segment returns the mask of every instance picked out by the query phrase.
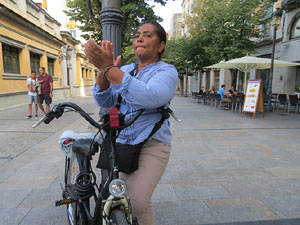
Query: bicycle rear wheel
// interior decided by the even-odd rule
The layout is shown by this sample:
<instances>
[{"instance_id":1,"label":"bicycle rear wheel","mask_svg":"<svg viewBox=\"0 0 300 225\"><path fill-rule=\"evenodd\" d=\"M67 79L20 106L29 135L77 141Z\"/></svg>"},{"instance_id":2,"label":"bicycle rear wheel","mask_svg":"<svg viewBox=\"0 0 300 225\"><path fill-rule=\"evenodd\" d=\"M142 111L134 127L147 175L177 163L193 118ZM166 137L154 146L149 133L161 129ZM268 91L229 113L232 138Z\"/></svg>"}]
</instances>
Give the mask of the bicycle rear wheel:
<instances>
[{"instance_id":1,"label":"bicycle rear wheel","mask_svg":"<svg viewBox=\"0 0 300 225\"><path fill-rule=\"evenodd\" d=\"M87 224L87 220L83 207L78 201L75 201L67 205L67 213L68 221L70 225L85 225ZM76 179L79 173L81 172L78 161L76 156L75 155L69 159L69 163L68 167L66 171L66 179L68 191L67 192L71 195L75 193L75 187ZM68 197L75 198L75 196L74 196L70 196Z\"/></svg>"},{"instance_id":2,"label":"bicycle rear wheel","mask_svg":"<svg viewBox=\"0 0 300 225\"><path fill-rule=\"evenodd\" d=\"M118 209L113 209L115 210L112 210L110 214L110 218L112 222L111 225L129 225L128 221L127 220L124 212Z\"/></svg>"}]
</instances>

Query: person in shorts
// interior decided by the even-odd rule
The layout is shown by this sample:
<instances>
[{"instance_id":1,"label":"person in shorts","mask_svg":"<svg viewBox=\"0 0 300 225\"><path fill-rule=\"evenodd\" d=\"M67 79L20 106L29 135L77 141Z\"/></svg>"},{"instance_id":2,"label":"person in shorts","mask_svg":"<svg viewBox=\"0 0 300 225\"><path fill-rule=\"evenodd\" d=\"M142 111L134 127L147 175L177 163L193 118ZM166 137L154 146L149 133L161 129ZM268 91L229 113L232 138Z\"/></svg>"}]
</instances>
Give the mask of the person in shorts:
<instances>
[{"instance_id":1,"label":"person in shorts","mask_svg":"<svg viewBox=\"0 0 300 225\"><path fill-rule=\"evenodd\" d=\"M38 95L38 101L37 99L40 108L43 113L45 114L50 111L50 104L52 103L53 93L53 81L52 76L46 73L44 67L40 67L39 70L40 76L39 74L38 80L40 84L41 92L42 93ZM46 107L46 112L43 106L43 102L45 101Z\"/></svg>"},{"instance_id":2,"label":"person in shorts","mask_svg":"<svg viewBox=\"0 0 300 225\"><path fill-rule=\"evenodd\" d=\"M30 76L27 80L28 92L29 110L29 115L25 118L29 119L32 118L32 105L34 102L35 106L35 117L38 117L38 113L37 96L36 88L38 81L37 83L36 72L34 71L31 72L31 78Z\"/></svg>"}]
</instances>

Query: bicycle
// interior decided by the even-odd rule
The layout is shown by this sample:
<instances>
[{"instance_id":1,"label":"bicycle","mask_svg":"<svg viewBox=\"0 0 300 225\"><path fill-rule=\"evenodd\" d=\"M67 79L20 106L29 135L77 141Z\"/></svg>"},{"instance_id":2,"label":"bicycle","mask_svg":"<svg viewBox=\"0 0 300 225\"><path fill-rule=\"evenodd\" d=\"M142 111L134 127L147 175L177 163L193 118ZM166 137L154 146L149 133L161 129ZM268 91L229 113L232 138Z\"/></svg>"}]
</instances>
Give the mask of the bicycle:
<instances>
[{"instance_id":1,"label":"bicycle","mask_svg":"<svg viewBox=\"0 0 300 225\"><path fill-rule=\"evenodd\" d=\"M67 214L69 225L138 225L137 219L133 217L129 198L125 195L126 189L126 185L125 181L119 178L118 167L116 160L116 140L118 133L123 129L133 124L144 111L144 109L137 110L135 115L126 123L124 121L125 115L118 112L116 107L111 108L110 112L103 117L103 124L97 122L93 119L82 109L74 103L68 102L64 102L56 105L42 118L31 127L35 128L42 123L48 124L55 118L61 117L66 109L77 112L94 127L98 129L97 134L85 133L69 133L64 132L61 137L64 139L61 146L66 155L65 164L64 186L61 185L62 191L62 199L55 202L55 206L67 205ZM104 130L111 145L110 169L108 172L108 177L105 182L98 186L96 182L96 176L92 169L91 164L92 157L98 152L101 145L96 139L98 133L102 134ZM167 107L162 107L158 110L167 118L171 115L177 120L171 109ZM93 197L96 203L92 215L92 211L90 205L90 198Z\"/></svg>"}]
</instances>

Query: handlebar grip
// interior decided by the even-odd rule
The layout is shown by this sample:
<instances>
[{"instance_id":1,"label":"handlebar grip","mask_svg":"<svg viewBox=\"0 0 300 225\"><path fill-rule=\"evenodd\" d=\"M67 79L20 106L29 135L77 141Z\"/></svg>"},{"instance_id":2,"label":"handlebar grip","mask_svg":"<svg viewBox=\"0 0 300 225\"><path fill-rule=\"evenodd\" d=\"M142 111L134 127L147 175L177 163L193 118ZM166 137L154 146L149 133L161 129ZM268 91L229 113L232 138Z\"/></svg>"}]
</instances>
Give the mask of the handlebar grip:
<instances>
[{"instance_id":1,"label":"handlebar grip","mask_svg":"<svg viewBox=\"0 0 300 225\"><path fill-rule=\"evenodd\" d=\"M49 114L48 116L46 115L44 119L44 122L45 124L49 124L55 117L55 115L53 114Z\"/></svg>"},{"instance_id":2,"label":"handlebar grip","mask_svg":"<svg viewBox=\"0 0 300 225\"><path fill-rule=\"evenodd\" d=\"M64 106L59 105L61 104L57 104L53 106L53 107L47 114L34 124L31 126L34 128L41 124L43 121L45 124L49 124L55 117L58 118L63 115L64 110Z\"/></svg>"},{"instance_id":3,"label":"handlebar grip","mask_svg":"<svg viewBox=\"0 0 300 225\"><path fill-rule=\"evenodd\" d=\"M43 117L31 126L33 127L31 128L35 128L43 122L45 117Z\"/></svg>"}]
</instances>

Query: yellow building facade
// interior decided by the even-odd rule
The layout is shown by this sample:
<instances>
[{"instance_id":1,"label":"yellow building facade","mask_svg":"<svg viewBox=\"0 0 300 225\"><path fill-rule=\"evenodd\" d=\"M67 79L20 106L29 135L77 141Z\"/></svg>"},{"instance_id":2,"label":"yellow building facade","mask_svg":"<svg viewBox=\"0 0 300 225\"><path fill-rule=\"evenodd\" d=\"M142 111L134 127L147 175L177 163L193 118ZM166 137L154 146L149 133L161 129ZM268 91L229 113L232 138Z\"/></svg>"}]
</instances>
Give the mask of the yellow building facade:
<instances>
[{"instance_id":1,"label":"yellow building facade","mask_svg":"<svg viewBox=\"0 0 300 225\"><path fill-rule=\"evenodd\" d=\"M31 76L31 71L35 71L38 76L38 67L45 67L47 73L52 75L54 90L54 99L59 99L74 96L87 95L91 95L91 87L95 80L95 72L94 68L83 55L79 53L76 47L80 43L72 37L70 33L60 31L60 24L54 19L44 10L31 1L25 0L0 0L0 108L27 103L27 78Z\"/></svg>"}]
</instances>

